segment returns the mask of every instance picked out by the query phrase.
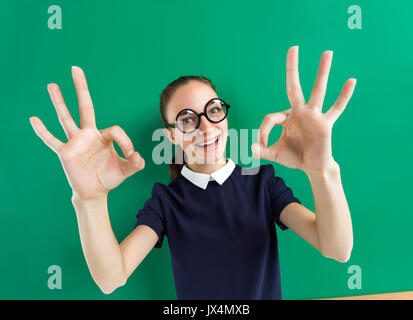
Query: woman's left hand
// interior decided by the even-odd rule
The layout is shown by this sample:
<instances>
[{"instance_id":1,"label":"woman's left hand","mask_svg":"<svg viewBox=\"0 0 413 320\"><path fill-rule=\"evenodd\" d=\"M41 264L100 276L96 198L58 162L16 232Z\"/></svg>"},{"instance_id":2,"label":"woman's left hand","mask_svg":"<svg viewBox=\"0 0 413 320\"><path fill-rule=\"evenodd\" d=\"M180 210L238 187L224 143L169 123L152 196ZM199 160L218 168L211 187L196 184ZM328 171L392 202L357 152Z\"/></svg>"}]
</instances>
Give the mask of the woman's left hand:
<instances>
[{"instance_id":1,"label":"woman's left hand","mask_svg":"<svg viewBox=\"0 0 413 320\"><path fill-rule=\"evenodd\" d=\"M258 143L252 145L253 157L274 161L290 168L299 168L307 173L318 172L329 169L337 165L332 156L331 139L332 128L335 122L344 110L353 93L357 79L351 78L347 80L335 104L323 115L322 110L332 58L332 51L327 51L322 54L317 77L308 103L306 103L300 86L298 68L298 46L290 48L287 54L287 94L291 105L291 109L266 115L260 127L258 134ZM283 129L280 139L272 145L267 147L269 133L275 125L282 125Z\"/></svg>"}]
</instances>

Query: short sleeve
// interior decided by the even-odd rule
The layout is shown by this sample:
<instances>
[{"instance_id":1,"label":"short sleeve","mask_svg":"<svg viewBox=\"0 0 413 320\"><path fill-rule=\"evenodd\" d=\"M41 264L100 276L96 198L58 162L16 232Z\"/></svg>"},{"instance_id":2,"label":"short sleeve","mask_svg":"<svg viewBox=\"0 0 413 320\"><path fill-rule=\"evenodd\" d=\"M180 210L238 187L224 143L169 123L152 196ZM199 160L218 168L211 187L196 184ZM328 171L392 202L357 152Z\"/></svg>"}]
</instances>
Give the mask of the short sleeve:
<instances>
[{"instance_id":1,"label":"short sleeve","mask_svg":"<svg viewBox=\"0 0 413 320\"><path fill-rule=\"evenodd\" d=\"M165 233L165 222L164 218L165 210L165 203L163 200L164 198L161 186L159 183L155 183L152 190L152 196L145 203L142 209L140 209L136 217L137 221L134 228L140 225L146 225L155 231L158 236L158 240L154 247L158 248L162 247L163 240Z\"/></svg>"},{"instance_id":2,"label":"short sleeve","mask_svg":"<svg viewBox=\"0 0 413 320\"><path fill-rule=\"evenodd\" d=\"M285 230L289 228L280 221L280 215L282 211L289 203L293 202L297 202L301 204L300 200L294 196L292 189L287 186L284 181L281 177L275 176L274 169L272 165L266 165L266 170L268 185L269 197L270 195L271 210L274 220L279 227L283 230Z\"/></svg>"}]
</instances>

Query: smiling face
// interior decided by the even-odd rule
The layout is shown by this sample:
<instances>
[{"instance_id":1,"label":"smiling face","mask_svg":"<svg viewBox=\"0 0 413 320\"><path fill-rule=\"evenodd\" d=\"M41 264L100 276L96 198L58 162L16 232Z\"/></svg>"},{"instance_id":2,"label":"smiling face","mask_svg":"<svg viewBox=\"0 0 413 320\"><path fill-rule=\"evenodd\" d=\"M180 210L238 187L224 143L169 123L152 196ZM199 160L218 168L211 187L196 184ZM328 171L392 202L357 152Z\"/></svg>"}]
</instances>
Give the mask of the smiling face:
<instances>
[{"instance_id":1,"label":"smiling face","mask_svg":"<svg viewBox=\"0 0 413 320\"><path fill-rule=\"evenodd\" d=\"M216 123L211 123L205 116L201 116L199 127L194 132L188 133L182 133L178 128L164 129L166 134L172 143L179 144L184 151L187 157L188 163L205 164L214 164L222 161L226 145L228 132L228 125L226 117L223 121ZM175 123L176 116L181 111L185 109L191 109L197 113L204 112L205 104L213 98L218 98L217 93L208 85L199 81L193 80L177 88L171 97L166 107L166 118L169 124Z\"/></svg>"}]
</instances>

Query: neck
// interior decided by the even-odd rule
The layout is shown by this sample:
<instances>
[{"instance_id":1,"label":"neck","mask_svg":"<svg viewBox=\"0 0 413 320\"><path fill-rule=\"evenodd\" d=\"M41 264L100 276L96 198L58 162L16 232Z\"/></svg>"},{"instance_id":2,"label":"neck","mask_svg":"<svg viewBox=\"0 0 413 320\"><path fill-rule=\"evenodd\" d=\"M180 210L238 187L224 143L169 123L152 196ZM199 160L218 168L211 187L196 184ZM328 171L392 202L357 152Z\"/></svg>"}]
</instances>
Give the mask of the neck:
<instances>
[{"instance_id":1,"label":"neck","mask_svg":"<svg viewBox=\"0 0 413 320\"><path fill-rule=\"evenodd\" d=\"M213 163L201 164L195 163L191 164L187 164L187 167L192 170L199 173L210 174L223 167L226 165L227 161L225 158L220 158L217 162Z\"/></svg>"}]
</instances>

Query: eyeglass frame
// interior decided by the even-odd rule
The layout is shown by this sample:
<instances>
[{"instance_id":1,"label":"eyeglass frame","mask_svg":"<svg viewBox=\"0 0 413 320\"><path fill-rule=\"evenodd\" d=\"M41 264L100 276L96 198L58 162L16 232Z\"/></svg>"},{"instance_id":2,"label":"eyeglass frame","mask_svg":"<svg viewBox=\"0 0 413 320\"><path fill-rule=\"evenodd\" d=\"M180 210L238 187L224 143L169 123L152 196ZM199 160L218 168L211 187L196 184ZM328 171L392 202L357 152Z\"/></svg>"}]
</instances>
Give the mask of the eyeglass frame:
<instances>
[{"instance_id":1,"label":"eyeglass frame","mask_svg":"<svg viewBox=\"0 0 413 320\"><path fill-rule=\"evenodd\" d=\"M209 122L213 123L217 123L222 122L226 118L228 114L228 110L230 107L230 105L226 103L223 99L219 98L212 98L206 103L204 107L204 111L200 113L198 113L192 109L188 108L186 108L180 111L177 115L174 124L165 123L168 128L176 128L182 132L185 133L191 133L198 129L200 125L201 121L201 116L204 115ZM180 129L176 124L178 120L179 115L184 111L185 111L188 110L196 114L198 118L198 122L196 127L193 130L186 132ZM214 100L219 100L223 102L223 104L227 109L224 118L218 121L212 121L208 116L206 112L207 107L209 103Z\"/></svg>"}]
</instances>

